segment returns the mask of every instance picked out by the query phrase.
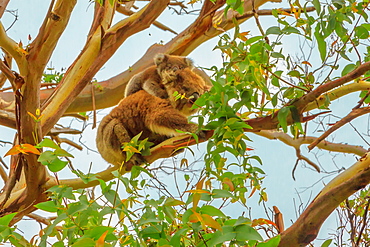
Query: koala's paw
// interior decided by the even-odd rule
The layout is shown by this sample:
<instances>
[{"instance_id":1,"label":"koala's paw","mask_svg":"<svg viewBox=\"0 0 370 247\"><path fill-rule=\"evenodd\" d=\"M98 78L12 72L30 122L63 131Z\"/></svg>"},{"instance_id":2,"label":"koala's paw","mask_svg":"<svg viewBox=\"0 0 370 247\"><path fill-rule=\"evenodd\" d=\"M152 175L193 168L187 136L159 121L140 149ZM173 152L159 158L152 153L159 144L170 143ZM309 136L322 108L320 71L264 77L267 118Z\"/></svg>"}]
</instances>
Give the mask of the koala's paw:
<instances>
[{"instance_id":1,"label":"koala's paw","mask_svg":"<svg viewBox=\"0 0 370 247\"><path fill-rule=\"evenodd\" d=\"M199 140L206 140L207 138L208 131L203 130L199 130L201 131L196 132L197 136L198 136Z\"/></svg>"},{"instance_id":2,"label":"koala's paw","mask_svg":"<svg viewBox=\"0 0 370 247\"><path fill-rule=\"evenodd\" d=\"M139 154L134 154L129 161L126 166L126 170L129 171L131 170L133 166L139 166L145 163L147 163L143 156Z\"/></svg>"}]
</instances>

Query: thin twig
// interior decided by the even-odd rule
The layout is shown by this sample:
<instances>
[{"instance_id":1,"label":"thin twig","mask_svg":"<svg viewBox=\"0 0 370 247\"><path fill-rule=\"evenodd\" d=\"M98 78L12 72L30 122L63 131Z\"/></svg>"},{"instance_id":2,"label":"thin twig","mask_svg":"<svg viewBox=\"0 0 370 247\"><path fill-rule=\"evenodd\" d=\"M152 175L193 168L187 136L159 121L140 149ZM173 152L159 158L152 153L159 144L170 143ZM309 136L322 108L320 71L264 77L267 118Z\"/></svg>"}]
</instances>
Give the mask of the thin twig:
<instances>
[{"instance_id":1,"label":"thin twig","mask_svg":"<svg viewBox=\"0 0 370 247\"><path fill-rule=\"evenodd\" d=\"M356 108L352 110L349 114L340 120L336 123L307 147L309 148L307 149L311 150L319 143L336 130L338 129L347 123L348 123L354 119L369 112L370 112L370 107L364 107L362 108Z\"/></svg>"},{"instance_id":2,"label":"thin twig","mask_svg":"<svg viewBox=\"0 0 370 247\"><path fill-rule=\"evenodd\" d=\"M356 243L356 246L360 246L361 237L365 228L367 225L367 217L369 208L370 200L369 198L367 201L367 204L364 211L363 219L362 223L363 223L359 233L358 236Z\"/></svg>"}]
</instances>

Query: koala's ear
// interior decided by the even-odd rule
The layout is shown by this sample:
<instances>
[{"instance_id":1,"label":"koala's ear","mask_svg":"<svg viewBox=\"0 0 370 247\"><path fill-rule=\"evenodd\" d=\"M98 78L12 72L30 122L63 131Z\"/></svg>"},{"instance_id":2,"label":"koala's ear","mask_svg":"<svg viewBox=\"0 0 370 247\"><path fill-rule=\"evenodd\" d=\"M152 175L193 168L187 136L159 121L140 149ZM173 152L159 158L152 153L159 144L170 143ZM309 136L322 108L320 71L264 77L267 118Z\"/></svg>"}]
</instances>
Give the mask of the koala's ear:
<instances>
[{"instance_id":1,"label":"koala's ear","mask_svg":"<svg viewBox=\"0 0 370 247\"><path fill-rule=\"evenodd\" d=\"M168 56L162 53L159 53L155 55L154 60L155 65L157 65L157 66L162 63L166 61L167 61L168 57Z\"/></svg>"},{"instance_id":2,"label":"koala's ear","mask_svg":"<svg viewBox=\"0 0 370 247\"><path fill-rule=\"evenodd\" d=\"M185 57L184 60L185 58L185 63L187 64L189 68L193 68L194 66L193 60L189 58Z\"/></svg>"}]
</instances>

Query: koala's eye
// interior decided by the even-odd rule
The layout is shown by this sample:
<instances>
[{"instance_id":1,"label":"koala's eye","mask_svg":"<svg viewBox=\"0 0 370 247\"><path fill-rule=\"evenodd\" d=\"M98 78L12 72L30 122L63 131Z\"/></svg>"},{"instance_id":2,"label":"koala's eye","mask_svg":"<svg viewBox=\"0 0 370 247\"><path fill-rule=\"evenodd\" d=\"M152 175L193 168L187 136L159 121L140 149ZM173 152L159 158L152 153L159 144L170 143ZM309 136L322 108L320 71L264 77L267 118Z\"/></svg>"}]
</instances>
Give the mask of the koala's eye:
<instances>
[{"instance_id":1,"label":"koala's eye","mask_svg":"<svg viewBox=\"0 0 370 247\"><path fill-rule=\"evenodd\" d=\"M199 93L195 92L189 97L189 101L192 103L194 103L199 97L200 96Z\"/></svg>"}]
</instances>

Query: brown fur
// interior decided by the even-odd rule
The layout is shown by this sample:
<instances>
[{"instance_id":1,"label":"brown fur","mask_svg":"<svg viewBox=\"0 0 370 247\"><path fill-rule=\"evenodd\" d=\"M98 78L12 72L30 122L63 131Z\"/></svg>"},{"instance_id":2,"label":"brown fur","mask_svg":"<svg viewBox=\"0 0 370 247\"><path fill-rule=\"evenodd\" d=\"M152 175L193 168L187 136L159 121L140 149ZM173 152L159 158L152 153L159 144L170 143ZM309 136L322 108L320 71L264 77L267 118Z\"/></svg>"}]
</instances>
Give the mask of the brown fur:
<instances>
[{"instance_id":1,"label":"brown fur","mask_svg":"<svg viewBox=\"0 0 370 247\"><path fill-rule=\"evenodd\" d=\"M186 68L193 68L193 64L190 59L182 56L178 56L163 54L159 53L154 57L154 61L155 65L150 67L143 71L133 76L126 86L125 97L135 93L143 89L149 93L153 95L165 99L169 97L161 82L164 78L164 80L169 81L175 79L178 73L182 70Z\"/></svg>"},{"instance_id":2,"label":"brown fur","mask_svg":"<svg viewBox=\"0 0 370 247\"><path fill-rule=\"evenodd\" d=\"M162 99L141 90L125 98L106 116L102 120L98 129L96 141L99 152L106 161L114 165L122 164L125 160L125 153L121 151L122 144L129 142L131 138L142 132L140 139L150 138L148 140L157 144L172 136L180 135L176 130L195 133L198 129L197 125L192 123L188 123L187 117L197 111L191 108L195 100L208 89L203 79L187 68L179 72L175 79L169 80L163 80L163 86L169 96L168 99ZM136 154L130 160L136 165L140 165L146 161L140 154ZM185 98L176 100L173 94L175 91L185 96ZM126 167L128 171L131 167Z\"/></svg>"}]
</instances>

